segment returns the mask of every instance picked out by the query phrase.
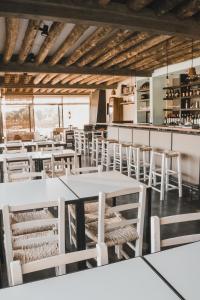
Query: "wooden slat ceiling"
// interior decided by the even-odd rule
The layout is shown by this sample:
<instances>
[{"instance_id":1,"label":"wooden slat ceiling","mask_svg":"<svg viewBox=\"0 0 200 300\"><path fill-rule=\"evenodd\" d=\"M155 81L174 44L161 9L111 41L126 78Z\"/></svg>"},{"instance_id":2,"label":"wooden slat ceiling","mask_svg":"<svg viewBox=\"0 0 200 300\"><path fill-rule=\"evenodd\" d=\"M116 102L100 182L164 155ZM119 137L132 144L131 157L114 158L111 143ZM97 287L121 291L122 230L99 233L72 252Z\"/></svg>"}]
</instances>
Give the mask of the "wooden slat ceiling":
<instances>
[{"instance_id":1,"label":"wooden slat ceiling","mask_svg":"<svg viewBox=\"0 0 200 300\"><path fill-rule=\"evenodd\" d=\"M143 31L133 30L129 25L117 28L111 24L88 25L85 21L81 24L80 20L75 24L65 22L57 20L51 21L39 18L27 19L20 18L9 12L0 18L5 29L0 32L0 49L2 48L0 55L0 86L5 93L9 93L70 94L88 94L92 91L99 88L114 88L116 84L131 75L140 76L151 74L156 69L166 65L168 51L168 63L172 64L192 58L192 46L194 58L200 56L200 36L195 38L191 31L191 37L188 32L181 34L179 28L172 33L159 34L157 28ZM142 16L148 13L154 14L160 20L166 17L175 18L178 24L187 24L187 22L194 22L199 25L200 7L200 1L194 0L117 0L99 0L94 2L100 10L109 11L115 5L122 5L132 14ZM47 37L41 36L40 28L45 24L49 26L49 33ZM0 16L4 15L0 6ZM30 0L24 0L25 4ZM42 1L48 4L48 0ZM6 1L2 0L2 5Z\"/></svg>"}]
</instances>

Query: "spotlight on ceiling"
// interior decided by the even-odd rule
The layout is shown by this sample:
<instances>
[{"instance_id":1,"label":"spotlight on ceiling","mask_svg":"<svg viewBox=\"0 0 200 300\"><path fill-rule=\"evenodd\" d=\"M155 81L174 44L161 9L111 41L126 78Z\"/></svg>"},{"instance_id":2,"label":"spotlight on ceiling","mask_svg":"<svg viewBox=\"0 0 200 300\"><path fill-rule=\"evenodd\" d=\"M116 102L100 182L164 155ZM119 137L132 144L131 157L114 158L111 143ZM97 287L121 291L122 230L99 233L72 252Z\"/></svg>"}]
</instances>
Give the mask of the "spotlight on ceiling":
<instances>
[{"instance_id":1,"label":"spotlight on ceiling","mask_svg":"<svg viewBox=\"0 0 200 300\"><path fill-rule=\"evenodd\" d=\"M41 31L41 35L44 36L48 36L49 32L49 26L44 24L43 26L38 29Z\"/></svg>"},{"instance_id":2,"label":"spotlight on ceiling","mask_svg":"<svg viewBox=\"0 0 200 300\"><path fill-rule=\"evenodd\" d=\"M33 53L29 53L28 57L28 61L33 63L34 61L35 63L35 55Z\"/></svg>"}]
</instances>

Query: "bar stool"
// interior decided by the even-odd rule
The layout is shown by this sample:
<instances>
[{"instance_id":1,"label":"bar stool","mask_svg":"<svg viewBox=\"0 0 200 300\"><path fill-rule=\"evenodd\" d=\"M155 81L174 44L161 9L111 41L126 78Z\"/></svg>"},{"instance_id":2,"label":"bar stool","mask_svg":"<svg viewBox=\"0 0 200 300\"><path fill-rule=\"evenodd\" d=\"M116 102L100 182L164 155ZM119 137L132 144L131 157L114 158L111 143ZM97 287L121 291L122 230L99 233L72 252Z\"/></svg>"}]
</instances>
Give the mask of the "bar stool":
<instances>
[{"instance_id":1,"label":"bar stool","mask_svg":"<svg viewBox=\"0 0 200 300\"><path fill-rule=\"evenodd\" d=\"M164 196L165 190L167 191L171 190L178 189L179 193L179 197L182 197L182 181L181 168L180 153L178 152L173 151L169 150L168 151L164 151L157 149L153 149L151 153L150 165L149 182L149 186L160 193L160 200L164 200ZM178 186L169 183L169 176L171 175L177 175L178 179ZM176 170L173 170L172 167L170 169L169 163L171 162L172 158L176 159L176 163L177 167ZM156 160L160 159L161 161L161 167L156 167ZM160 177L160 181L158 183L157 181L157 177ZM156 187L160 185L160 188ZM153 185L152 183L153 180Z\"/></svg>"},{"instance_id":2,"label":"bar stool","mask_svg":"<svg viewBox=\"0 0 200 300\"><path fill-rule=\"evenodd\" d=\"M96 137L98 138L94 138L94 141L92 146L91 163L92 165L99 166L97 165L101 164L101 160L102 146L102 140L104 140L104 138L102 137Z\"/></svg>"},{"instance_id":3,"label":"bar stool","mask_svg":"<svg viewBox=\"0 0 200 300\"><path fill-rule=\"evenodd\" d=\"M87 154L88 150L88 142L87 133L83 131L80 131L79 135L80 141L80 148L81 154L82 152L85 156Z\"/></svg>"},{"instance_id":4,"label":"bar stool","mask_svg":"<svg viewBox=\"0 0 200 300\"><path fill-rule=\"evenodd\" d=\"M128 175L130 178L133 174L132 173L134 172L134 175L139 182L141 178L141 175L143 175L143 177L144 183L149 177L148 172L149 166L150 168L149 157L146 156L151 152L152 148L148 146L142 145L134 144L129 146L129 150L128 167Z\"/></svg>"},{"instance_id":5,"label":"bar stool","mask_svg":"<svg viewBox=\"0 0 200 300\"><path fill-rule=\"evenodd\" d=\"M128 158L129 154L128 153L130 144L128 144L114 143L114 152L113 165L113 169L115 170L119 170L122 174L125 170L125 173L128 169Z\"/></svg>"},{"instance_id":6,"label":"bar stool","mask_svg":"<svg viewBox=\"0 0 200 300\"><path fill-rule=\"evenodd\" d=\"M103 132L101 131L92 131L92 139L89 143L89 154L91 154L91 161L93 162L94 154L95 144L94 146L95 142L95 139L98 138L102 137L103 139Z\"/></svg>"},{"instance_id":7,"label":"bar stool","mask_svg":"<svg viewBox=\"0 0 200 300\"><path fill-rule=\"evenodd\" d=\"M104 169L105 166L107 172L108 171L111 169L109 168L113 168L114 158L114 143L118 143L117 142L116 140L108 139L103 139L102 141L102 145L101 164Z\"/></svg>"}]
</instances>

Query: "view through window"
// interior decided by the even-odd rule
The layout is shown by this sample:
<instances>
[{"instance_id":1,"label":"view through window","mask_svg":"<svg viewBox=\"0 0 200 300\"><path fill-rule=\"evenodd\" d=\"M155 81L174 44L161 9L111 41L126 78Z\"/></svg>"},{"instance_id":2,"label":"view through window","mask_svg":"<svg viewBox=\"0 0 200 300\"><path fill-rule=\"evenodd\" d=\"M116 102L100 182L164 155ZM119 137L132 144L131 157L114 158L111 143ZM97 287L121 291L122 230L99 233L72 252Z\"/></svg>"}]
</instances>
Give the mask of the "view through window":
<instances>
[{"instance_id":1,"label":"view through window","mask_svg":"<svg viewBox=\"0 0 200 300\"><path fill-rule=\"evenodd\" d=\"M49 138L54 128L63 127L67 128L71 125L74 127L83 128L84 124L89 124L89 96L64 96L66 97L58 96L36 96L30 99L20 98L4 99L2 102L1 107L3 119L4 136L11 136L19 134L23 132L36 132Z\"/></svg>"}]
</instances>

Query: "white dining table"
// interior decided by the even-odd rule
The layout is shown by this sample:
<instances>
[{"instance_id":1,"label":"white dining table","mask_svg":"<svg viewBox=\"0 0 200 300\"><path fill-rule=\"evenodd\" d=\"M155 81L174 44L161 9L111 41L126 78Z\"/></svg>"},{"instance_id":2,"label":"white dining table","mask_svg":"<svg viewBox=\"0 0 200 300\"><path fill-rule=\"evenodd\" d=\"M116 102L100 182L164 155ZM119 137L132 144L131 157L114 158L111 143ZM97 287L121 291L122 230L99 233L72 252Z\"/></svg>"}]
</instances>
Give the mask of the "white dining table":
<instances>
[{"instance_id":1,"label":"white dining table","mask_svg":"<svg viewBox=\"0 0 200 300\"><path fill-rule=\"evenodd\" d=\"M57 155L59 155L65 157L72 157L75 155L75 151L70 149L62 149L64 150L58 149L60 150L44 151L35 151L31 152L13 153L4 153L0 154L0 162L3 162L4 159L15 159L25 157L29 158L30 157L34 160L43 160L50 159L52 155L52 154Z\"/></svg>"},{"instance_id":2,"label":"white dining table","mask_svg":"<svg viewBox=\"0 0 200 300\"><path fill-rule=\"evenodd\" d=\"M0 183L0 209L2 209L3 205L13 205L11 206L19 205L23 205L40 202L56 201L61 197L68 201L77 199L73 192L72 192L57 178L51 178L47 179L32 180L24 182Z\"/></svg>"},{"instance_id":3,"label":"white dining table","mask_svg":"<svg viewBox=\"0 0 200 300\"><path fill-rule=\"evenodd\" d=\"M192 300L196 300L200 299L200 282L200 242L196 242L190 244L168 250L145 256L145 258L177 291L178 293L182 295L183 299Z\"/></svg>"},{"instance_id":4,"label":"white dining table","mask_svg":"<svg viewBox=\"0 0 200 300\"><path fill-rule=\"evenodd\" d=\"M62 181L76 193L80 198L84 198L97 197L99 194L99 192L103 192L107 193L116 191L120 189L137 187L143 184L136 180L120 173L121 172L115 171L109 171L107 172L93 173L76 175L70 176L61 176L60 179Z\"/></svg>"},{"instance_id":5,"label":"white dining table","mask_svg":"<svg viewBox=\"0 0 200 300\"><path fill-rule=\"evenodd\" d=\"M176 295L148 265L140 258L136 258L129 260L92 269L43 280L25 284L0 290L0 299L3 300L37 300L45 300L43 299L53 300L57 299L62 300L68 299L79 300L120 300L125 299L148 300L176 300L180 299Z\"/></svg>"},{"instance_id":6,"label":"white dining table","mask_svg":"<svg viewBox=\"0 0 200 300\"><path fill-rule=\"evenodd\" d=\"M23 145L25 147L36 147L37 144L48 145L54 144L55 145L65 146L66 144L65 142L61 141L46 140L43 140L39 141L27 141L17 142L17 141L5 143L0 143L0 149L3 149L7 147L7 146L11 148L20 147Z\"/></svg>"}]
</instances>

